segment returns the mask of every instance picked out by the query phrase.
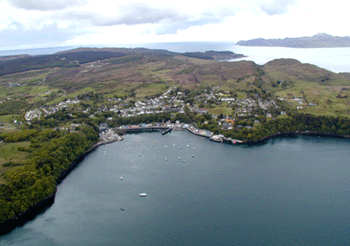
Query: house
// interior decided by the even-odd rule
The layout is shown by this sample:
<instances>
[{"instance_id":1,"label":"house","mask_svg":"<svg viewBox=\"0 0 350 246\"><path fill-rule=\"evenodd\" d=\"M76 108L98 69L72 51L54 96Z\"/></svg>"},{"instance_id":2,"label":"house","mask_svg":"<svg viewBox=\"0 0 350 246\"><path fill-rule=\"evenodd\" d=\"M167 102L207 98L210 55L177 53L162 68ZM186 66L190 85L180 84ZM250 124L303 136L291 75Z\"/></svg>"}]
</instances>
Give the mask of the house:
<instances>
[{"instance_id":1,"label":"house","mask_svg":"<svg viewBox=\"0 0 350 246\"><path fill-rule=\"evenodd\" d=\"M233 124L232 123L224 122L222 125L222 129L225 130L232 130L233 128Z\"/></svg>"},{"instance_id":2,"label":"house","mask_svg":"<svg viewBox=\"0 0 350 246\"><path fill-rule=\"evenodd\" d=\"M108 124L106 123L100 123L99 127L99 131L103 131L107 129L108 128Z\"/></svg>"}]
</instances>

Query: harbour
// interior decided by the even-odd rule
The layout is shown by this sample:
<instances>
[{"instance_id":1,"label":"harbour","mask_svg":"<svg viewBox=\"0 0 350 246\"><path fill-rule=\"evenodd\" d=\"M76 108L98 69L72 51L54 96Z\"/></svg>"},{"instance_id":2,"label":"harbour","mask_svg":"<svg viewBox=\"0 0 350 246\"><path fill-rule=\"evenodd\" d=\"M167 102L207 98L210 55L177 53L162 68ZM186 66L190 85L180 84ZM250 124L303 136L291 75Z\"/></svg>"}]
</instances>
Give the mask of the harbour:
<instances>
[{"instance_id":1,"label":"harbour","mask_svg":"<svg viewBox=\"0 0 350 246\"><path fill-rule=\"evenodd\" d=\"M350 144L348 140L307 137L300 137L285 139L271 139L264 145L256 147L249 147L245 145L233 146L226 144L218 144L201 136L194 135L185 130L163 135L157 133L123 134L124 140L100 146L88 155L59 185L53 205L32 221L0 238L0 245L112 245L234 245L347 245L350 241L348 230L350 226L347 218L350 211L347 205L350 201L350 184L347 177L350 175L347 163ZM140 193L146 193L147 197L140 197Z\"/></svg>"}]
</instances>

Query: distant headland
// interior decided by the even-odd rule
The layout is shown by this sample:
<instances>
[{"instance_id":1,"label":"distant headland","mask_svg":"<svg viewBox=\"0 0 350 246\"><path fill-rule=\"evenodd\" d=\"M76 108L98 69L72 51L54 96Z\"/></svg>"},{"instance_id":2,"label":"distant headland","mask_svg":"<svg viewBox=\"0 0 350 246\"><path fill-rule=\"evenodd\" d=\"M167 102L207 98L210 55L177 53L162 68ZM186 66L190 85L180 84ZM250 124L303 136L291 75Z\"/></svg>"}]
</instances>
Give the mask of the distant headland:
<instances>
[{"instance_id":1,"label":"distant headland","mask_svg":"<svg viewBox=\"0 0 350 246\"><path fill-rule=\"evenodd\" d=\"M302 48L325 48L346 47L350 47L350 37L348 36L343 37L335 36L323 33L319 33L311 37L286 38L282 39L265 39L261 38L248 40L244 41L242 40L237 43L237 45L242 46L253 46L274 47L279 47Z\"/></svg>"}]
</instances>

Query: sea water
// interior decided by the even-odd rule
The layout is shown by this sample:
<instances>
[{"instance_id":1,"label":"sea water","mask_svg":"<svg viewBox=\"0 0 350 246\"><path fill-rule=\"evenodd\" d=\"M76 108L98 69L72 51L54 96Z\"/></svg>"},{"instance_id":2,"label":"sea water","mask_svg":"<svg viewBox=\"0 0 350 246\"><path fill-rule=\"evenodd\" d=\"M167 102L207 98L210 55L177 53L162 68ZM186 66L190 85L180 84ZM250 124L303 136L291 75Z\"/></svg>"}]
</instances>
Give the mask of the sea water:
<instances>
[{"instance_id":1,"label":"sea water","mask_svg":"<svg viewBox=\"0 0 350 246\"><path fill-rule=\"evenodd\" d=\"M161 43L119 44L112 47L126 47L130 48L143 47L153 49L164 49L175 52L202 52L210 50L221 51L231 51L247 56L243 58L230 60L232 62L243 60L253 61L259 65L263 65L275 59L285 58L296 59L303 63L309 63L337 73L342 72L350 72L350 48L296 48L274 47L248 47L235 45L235 43L219 42L176 42L172 43ZM78 47L53 47L51 48L33 49L21 50L0 51L0 56L24 54L37 55L51 54L62 51L72 49Z\"/></svg>"},{"instance_id":2,"label":"sea water","mask_svg":"<svg viewBox=\"0 0 350 246\"><path fill-rule=\"evenodd\" d=\"M193 135L186 131L174 131L170 134L148 133L126 135L125 140L100 147L85 158L59 186L54 204L43 213L23 226L0 238L0 245L126 245L130 246L179 245L269 245L350 245L350 239L350 162L349 141L345 140L304 137L270 140L266 144L257 146L235 146L218 143ZM138 195L143 192L147 193L146 198Z\"/></svg>"}]
</instances>

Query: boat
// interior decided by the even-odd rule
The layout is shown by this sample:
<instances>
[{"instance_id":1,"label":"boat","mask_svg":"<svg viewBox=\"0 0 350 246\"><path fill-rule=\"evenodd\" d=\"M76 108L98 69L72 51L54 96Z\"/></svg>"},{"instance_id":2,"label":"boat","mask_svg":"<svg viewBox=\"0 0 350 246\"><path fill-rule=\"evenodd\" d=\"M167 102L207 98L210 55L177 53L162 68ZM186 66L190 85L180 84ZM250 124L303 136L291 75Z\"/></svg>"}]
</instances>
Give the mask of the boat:
<instances>
[{"instance_id":1,"label":"boat","mask_svg":"<svg viewBox=\"0 0 350 246\"><path fill-rule=\"evenodd\" d=\"M148 195L145 193L139 193L139 196L142 197L146 197Z\"/></svg>"},{"instance_id":2,"label":"boat","mask_svg":"<svg viewBox=\"0 0 350 246\"><path fill-rule=\"evenodd\" d=\"M123 180L123 177L121 175L120 179Z\"/></svg>"},{"instance_id":3,"label":"boat","mask_svg":"<svg viewBox=\"0 0 350 246\"><path fill-rule=\"evenodd\" d=\"M120 208L121 212L122 211L126 210L124 208Z\"/></svg>"},{"instance_id":4,"label":"boat","mask_svg":"<svg viewBox=\"0 0 350 246\"><path fill-rule=\"evenodd\" d=\"M192 153L191 157L193 158L194 156Z\"/></svg>"}]
</instances>

